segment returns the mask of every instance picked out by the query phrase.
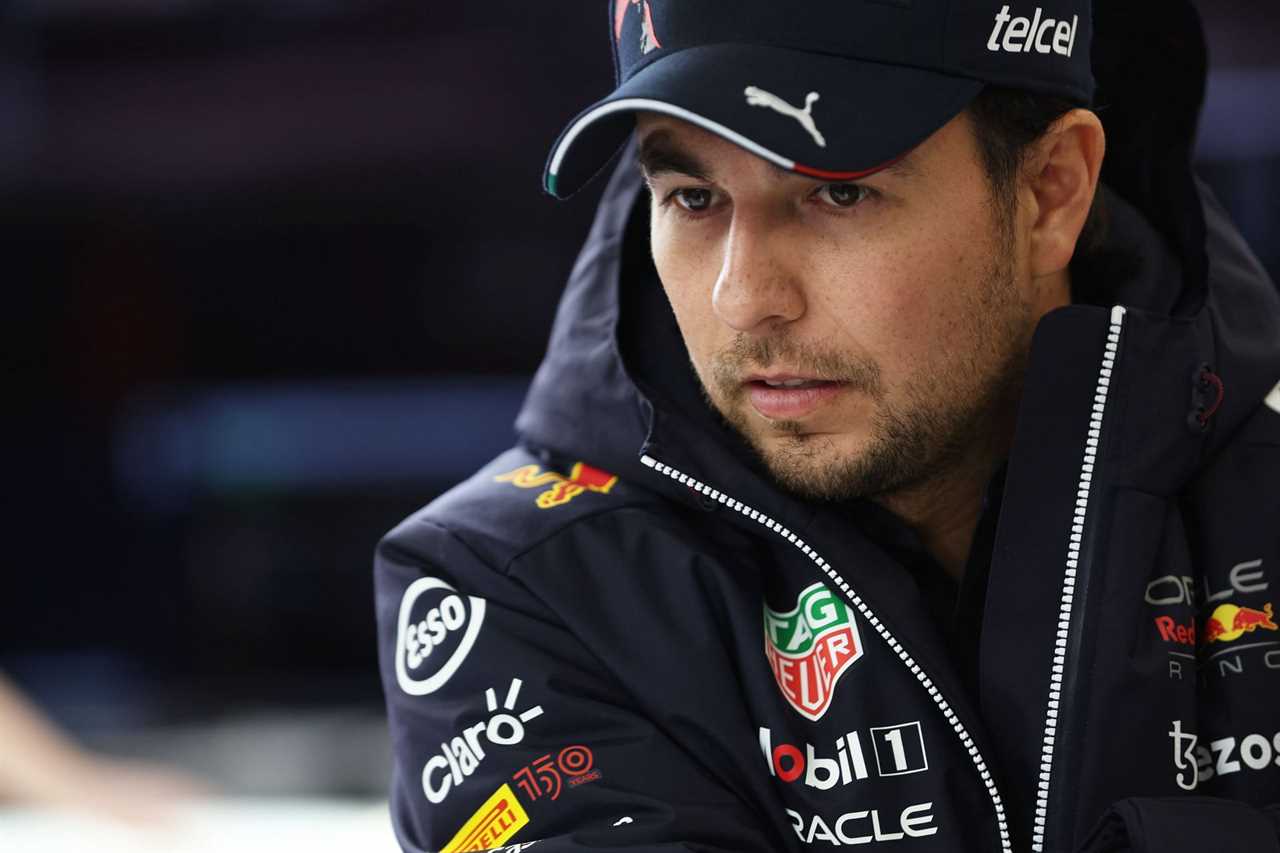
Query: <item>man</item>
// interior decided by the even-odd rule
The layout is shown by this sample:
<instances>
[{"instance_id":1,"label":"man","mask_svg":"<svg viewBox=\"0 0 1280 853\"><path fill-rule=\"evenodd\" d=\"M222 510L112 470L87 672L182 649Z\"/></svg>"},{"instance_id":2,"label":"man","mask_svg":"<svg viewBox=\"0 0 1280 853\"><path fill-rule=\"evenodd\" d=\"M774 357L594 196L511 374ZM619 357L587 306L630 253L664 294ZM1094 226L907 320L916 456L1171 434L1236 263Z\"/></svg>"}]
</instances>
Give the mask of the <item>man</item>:
<instances>
[{"instance_id":1,"label":"man","mask_svg":"<svg viewBox=\"0 0 1280 853\"><path fill-rule=\"evenodd\" d=\"M1205 71L1199 24L1186 4L1114 11L1099 23L1095 65L1108 109L1093 113L1090 4L847 0L806 4L617 2L610 7L620 86L570 124L553 150L545 182L553 195L573 192L633 132L562 302L549 350L517 424L521 444L394 530L379 547L376 570L383 672L396 754L393 819L405 850L812 850L876 844L894 850L1280 850L1268 803L1280 802L1280 634L1273 608L1280 591L1280 297L1187 162ZM1174 93L1154 105L1132 67L1151 62Z\"/></svg>"}]
</instances>

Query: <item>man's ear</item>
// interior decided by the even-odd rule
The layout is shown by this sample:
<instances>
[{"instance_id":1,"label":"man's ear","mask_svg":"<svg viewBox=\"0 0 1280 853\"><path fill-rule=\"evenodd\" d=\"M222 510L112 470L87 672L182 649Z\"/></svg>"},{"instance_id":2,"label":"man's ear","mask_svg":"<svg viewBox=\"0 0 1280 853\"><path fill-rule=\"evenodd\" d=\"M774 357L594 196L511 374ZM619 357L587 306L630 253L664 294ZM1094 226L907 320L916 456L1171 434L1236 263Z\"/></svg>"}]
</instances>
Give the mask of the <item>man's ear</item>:
<instances>
[{"instance_id":1,"label":"man's ear","mask_svg":"<svg viewBox=\"0 0 1280 853\"><path fill-rule=\"evenodd\" d=\"M1074 253L1077 240L1086 221L1096 190L1105 151L1105 135L1100 121L1094 112L1084 109L1074 109L1060 118L1037 143L1024 173L1025 187L1035 198L1030 235L1030 271L1033 277L1052 275L1066 269Z\"/></svg>"}]
</instances>

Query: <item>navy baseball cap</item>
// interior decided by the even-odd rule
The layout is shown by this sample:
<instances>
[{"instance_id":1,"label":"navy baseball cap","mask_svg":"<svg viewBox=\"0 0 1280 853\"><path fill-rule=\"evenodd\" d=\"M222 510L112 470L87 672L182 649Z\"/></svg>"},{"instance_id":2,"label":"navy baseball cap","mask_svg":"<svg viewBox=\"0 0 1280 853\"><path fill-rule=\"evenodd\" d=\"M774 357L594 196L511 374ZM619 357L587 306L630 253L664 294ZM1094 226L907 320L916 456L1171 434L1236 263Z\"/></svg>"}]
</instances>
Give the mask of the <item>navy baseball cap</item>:
<instances>
[{"instance_id":1,"label":"navy baseball cap","mask_svg":"<svg viewBox=\"0 0 1280 853\"><path fill-rule=\"evenodd\" d=\"M1059 96L1088 107L1095 86L1090 68L1091 0L742 0L608 0L617 82L614 92L581 112L562 132L551 150L544 176L545 191L561 199L570 196L602 169L632 133L636 111L651 111L681 118L729 140L787 170L825 180L855 180L892 164L954 117L988 84Z\"/></svg>"}]
</instances>

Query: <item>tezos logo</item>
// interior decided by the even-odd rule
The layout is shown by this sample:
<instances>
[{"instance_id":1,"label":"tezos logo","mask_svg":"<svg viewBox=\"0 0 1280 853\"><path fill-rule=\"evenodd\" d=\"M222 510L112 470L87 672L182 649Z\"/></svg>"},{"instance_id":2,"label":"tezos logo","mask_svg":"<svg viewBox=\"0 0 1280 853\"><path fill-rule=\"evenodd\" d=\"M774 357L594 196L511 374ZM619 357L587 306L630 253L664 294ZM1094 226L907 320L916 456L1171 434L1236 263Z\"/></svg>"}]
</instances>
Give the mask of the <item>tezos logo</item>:
<instances>
[{"instance_id":1,"label":"tezos logo","mask_svg":"<svg viewBox=\"0 0 1280 853\"><path fill-rule=\"evenodd\" d=\"M800 593L795 609L780 613L764 607L765 652L781 692L795 710L811 721L819 720L829 708L834 689L839 678L863 653L852 609L821 583L815 583Z\"/></svg>"},{"instance_id":2,"label":"tezos logo","mask_svg":"<svg viewBox=\"0 0 1280 853\"><path fill-rule=\"evenodd\" d=\"M434 578L420 578L409 585L403 596L399 612L395 664L397 680L401 688L410 695L426 695L442 687L460 666L475 642L483 620L485 603L482 599L458 594L447 582ZM450 654L439 650L448 637L460 635L460 641Z\"/></svg>"},{"instance_id":3,"label":"tezos logo","mask_svg":"<svg viewBox=\"0 0 1280 853\"><path fill-rule=\"evenodd\" d=\"M1175 776L1175 780L1179 787L1185 790L1194 791L1198 782L1197 764L1195 750L1198 738L1195 734L1183 732L1181 720L1174 720L1168 734L1172 739L1174 765L1177 771Z\"/></svg>"},{"instance_id":4,"label":"tezos logo","mask_svg":"<svg viewBox=\"0 0 1280 853\"><path fill-rule=\"evenodd\" d=\"M1225 776L1240 772L1245 769L1257 771L1272 770L1280 766L1280 731L1270 735L1254 733L1239 738L1231 736L1211 740L1207 746L1201 745L1195 747L1199 783L1206 782L1216 776Z\"/></svg>"},{"instance_id":5,"label":"tezos logo","mask_svg":"<svg viewBox=\"0 0 1280 853\"><path fill-rule=\"evenodd\" d=\"M1238 738L1234 736L1213 739L1205 746L1196 734L1183 731L1181 720L1174 720L1168 734L1172 739L1175 780L1180 787L1189 791L1217 776L1232 775L1246 769L1257 771L1270 771L1280 766L1280 731L1270 735L1254 733Z\"/></svg>"},{"instance_id":6,"label":"tezos logo","mask_svg":"<svg viewBox=\"0 0 1280 853\"><path fill-rule=\"evenodd\" d=\"M445 800L451 790L473 774L486 755L485 744L509 746L522 742L525 735L524 724L542 715L543 711L540 705L514 714L522 684L521 679L515 678L511 682L502 707L502 712L498 712L497 698L493 687L486 690L486 706L491 716L487 719L465 728L461 734L440 745L440 753L427 760L422 773L422 785L427 800L432 803L439 803Z\"/></svg>"},{"instance_id":7,"label":"tezos logo","mask_svg":"<svg viewBox=\"0 0 1280 853\"><path fill-rule=\"evenodd\" d=\"M1055 54L1071 57L1076 39L1079 15L1073 15L1071 23L1043 17L1043 8L1036 7L1033 18L1010 16L1010 5L1004 5L995 17L995 24L986 46L989 51L997 52Z\"/></svg>"}]
</instances>

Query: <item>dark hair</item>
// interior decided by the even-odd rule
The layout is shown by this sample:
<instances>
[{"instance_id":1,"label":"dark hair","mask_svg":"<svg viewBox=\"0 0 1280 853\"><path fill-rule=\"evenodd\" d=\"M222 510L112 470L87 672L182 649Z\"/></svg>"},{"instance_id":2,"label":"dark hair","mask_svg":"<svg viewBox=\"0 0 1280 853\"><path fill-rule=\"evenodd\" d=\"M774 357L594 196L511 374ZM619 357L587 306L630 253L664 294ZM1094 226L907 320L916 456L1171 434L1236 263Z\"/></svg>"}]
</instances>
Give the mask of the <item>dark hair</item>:
<instances>
[{"instance_id":1,"label":"dark hair","mask_svg":"<svg viewBox=\"0 0 1280 853\"><path fill-rule=\"evenodd\" d=\"M1057 120L1078 106L1073 102L1064 98L988 85L967 107L978 145L996 200L1006 224L1012 223L1017 179L1026 161L1031 145L1041 138ZM1090 254L1100 246L1106 234L1106 211L1100 191L1094 197L1089 213L1077 242L1076 257Z\"/></svg>"}]
</instances>

